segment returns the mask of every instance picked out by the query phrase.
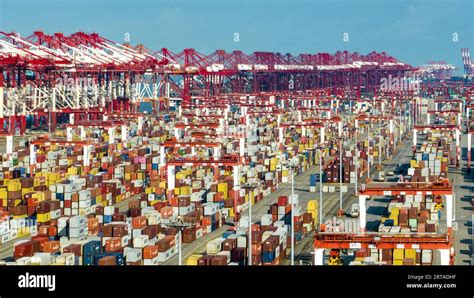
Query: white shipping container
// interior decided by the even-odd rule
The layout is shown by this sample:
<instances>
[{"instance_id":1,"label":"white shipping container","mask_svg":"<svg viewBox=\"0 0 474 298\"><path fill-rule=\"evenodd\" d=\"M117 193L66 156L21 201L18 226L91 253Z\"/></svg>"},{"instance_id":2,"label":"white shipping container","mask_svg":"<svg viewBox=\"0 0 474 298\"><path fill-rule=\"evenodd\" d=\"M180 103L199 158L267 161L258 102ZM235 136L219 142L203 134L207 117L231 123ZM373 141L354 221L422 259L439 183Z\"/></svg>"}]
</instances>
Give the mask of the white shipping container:
<instances>
[{"instance_id":1,"label":"white shipping container","mask_svg":"<svg viewBox=\"0 0 474 298\"><path fill-rule=\"evenodd\" d=\"M53 256L49 253L35 253L33 257L31 259L31 263L34 264L47 265L51 265L53 262Z\"/></svg>"},{"instance_id":2,"label":"white shipping container","mask_svg":"<svg viewBox=\"0 0 474 298\"><path fill-rule=\"evenodd\" d=\"M172 246L168 251L164 252L159 252L157 257L159 262L165 262L167 261L177 253L177 251L176 246Z\"/></svg>"},{"instance_id":3,"label":"white shipping container","mask_svg":"<svg viewBox=\"0 0 474 298\"><path fill-rule=\"evenodd\" d=\"M142 250L141 248L137 248L125 247L124 250L124 254L126 262L136 262L142 259Z\"/></svg>"},{"instance_id":4,"label":"white shipping container","mask_svg":"<svg viewBox=\"0 0 474 298\"><path fill-rule=\"evenodd\" d=\"M159 264L159 258L157 255L155 258L151 259L143 259L143 265L148 266L155 266Z\"/></svg>"},{"instance_id":5,"label":"white shipping container","mask_svg":"<svg viewBox=\"0 0 474 298\"><path fill-rule=\"evenodd\" d=\"M261 220L261 225L264 226L270 226L272 223L272 215L270 214L264 214L266 215L262 215Z\"/></svg>"},{"instance_id":6,"label":"white shipping container","mask_svg":"<svg viewBox=\"0 0 474 298\"><path fill-rule=\"evenodd\" d=\"M113 215L114 213L114 207L112 206L108 206L104 207L104 215L109 216Z\"/></svg>"},{"instance_id":7,"label":"white shipping container","mask_svg":"<svg viewBox=\"0 0 474 298\"><path fill-rule=\"evenodd\" d=\"M244 236L238 236L237 241L237 247L240 248L246 248L247 246L247 238Z\"/></svg>"},{"instance_id":8,"label":"white shipping container","mask_svg":"<svg viewBox=\"0 0 474 298\"><path fill-rule=\"evenodd\" d=\"M56 257L56 258L55 262L59 264L68 266L72 266L76 265L75 259L75 255L72 253L65 253Z\"/></svg>"},{"instance_id":9,"label":"white shipping container","mask_svg":"<svg viewBox=\"0 0 474 298\"><path fill-rule=\"evenodd\" d=\"M85 226L87 224L87 220L86 217L78 215L79 216L74 216L69 219L69 226L72 228L76 228Z\"/></svg>"},{"instance_id":10,"label":"white shipping container","mask_svg":"<svg viewBox=\"0 0 474 298\"><path fill-rule=\"evenodd\" d=\"M431 264L432 262L432 250L422 250L421 263L424 264Z\"/></svg>"}]
</instances>

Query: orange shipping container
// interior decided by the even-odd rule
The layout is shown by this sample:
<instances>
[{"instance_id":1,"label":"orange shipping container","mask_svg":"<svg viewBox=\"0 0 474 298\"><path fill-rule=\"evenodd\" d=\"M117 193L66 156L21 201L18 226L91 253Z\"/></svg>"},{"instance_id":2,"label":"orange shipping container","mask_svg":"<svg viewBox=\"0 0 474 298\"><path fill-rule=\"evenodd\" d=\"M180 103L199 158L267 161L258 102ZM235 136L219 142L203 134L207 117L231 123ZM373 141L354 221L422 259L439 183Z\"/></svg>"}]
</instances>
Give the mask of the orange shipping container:
<instances>
[{"instance_id":1,"label":"orange shipping container","mask_svg":"<svg viewBox=\"0 0 474 298\"><path fill-rule=\"evenodd\" d=\"M99 223L98 218L88 218L88 231L92 233L94 233L98 232L99 227Z\"/></svg>"},{"instance_id":2,"label":"orange shipping container","mask_svg":"<svg viewBox=\"0 0 474 298\"><path fill-rule=\"evenodd\" d=\"M60 251L60 242L58 241L47 241L49 242L45 242L43 246L43 251L47 253L55 253Z\"/></svg>"},{"instance_id":3,"label":"orange shipping container","mask_svg":"<svg viewBox=\"0 0 474 298\"><path fill-rule=\"evenodd\" d=\"M252 244L252 254L260 254L262 250L262 248L261 244Z\"/></svg>"},{"instance_id":4,"label":"orange shipping container","mask_svg":"<svg viewBox=\"0 0 474 298\"><path fill-rule=\"evenodd\" d=\"M162 217L166 219L171 217L173 213L172 208L173 207L168 206L161 208L161 213Z\"/></svg>"},{"instance_id":5,"label":"orange shipping container","mask_svg":"<svg viewBox=\"0 0 474 298\"><path fill-rule=\"evenodd\" d=\"M146 217L144 216L138 216L133 218L132 219L132 227L135 229L140 229L145 227L146 225Z\"/></svg>"},{"instance_id":6,"label":"orange shipping container","mask_svg":"<svg viewBox=\"0 0 474 298\"><path fill-rule=\"evenodd\" d=\"M158 254L158 247L156 246L148 246L143 249L143 258L146 259L151 259L155 258Z\"/></svg>"},{"instance_id":7,"label":"orange shipping container","mask_svg":"<svg viewBox=\"0 0 474 298\"><path fill-rule=\"evenodd\" d=\"M121 238L117 237L112 237L114 238L107 239L106 242L106 252L112 252L117 250L121 248Z\"/></svg>"},{"instance_id":8,"label":"orange shipping container","mask_svg":"<svg viewBox=\"0 0 474 298\"><path fill-rule=\"evenodd\" d=\"M202 224L203 226L207 226L211 225L212 221L211 217L207 216L204 216L202 219Z\"/></svg>"}]
</instances>

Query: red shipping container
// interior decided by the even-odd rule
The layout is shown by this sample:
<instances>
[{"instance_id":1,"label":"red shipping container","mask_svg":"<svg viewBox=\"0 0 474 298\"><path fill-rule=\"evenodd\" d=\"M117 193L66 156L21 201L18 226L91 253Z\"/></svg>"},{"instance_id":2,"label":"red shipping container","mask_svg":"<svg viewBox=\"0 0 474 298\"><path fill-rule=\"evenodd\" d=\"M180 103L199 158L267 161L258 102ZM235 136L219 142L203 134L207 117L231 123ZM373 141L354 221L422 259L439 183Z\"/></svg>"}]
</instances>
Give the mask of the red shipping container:
<instances>
[{"instance_id":1,"label":"red shipping container","mask_svg":"<svg viewBox=\"0 0 474 298\"><path fill-rule=\"evenodd\" d=\"M112 266L116 265L116 257L114 256L105 256L98 261L98 265L101 266Z\"/></svg>"},{"instance_id":2,"label":"red shipping container","mask_svg":"<svg viewBox=\"0 0 474 298\"><path fill-rule=\"evenodd\" d=\"M288 197L286 196L280 196L278 199L278 206L284 206L288 204Z\"/></svg>"}]
</instances>

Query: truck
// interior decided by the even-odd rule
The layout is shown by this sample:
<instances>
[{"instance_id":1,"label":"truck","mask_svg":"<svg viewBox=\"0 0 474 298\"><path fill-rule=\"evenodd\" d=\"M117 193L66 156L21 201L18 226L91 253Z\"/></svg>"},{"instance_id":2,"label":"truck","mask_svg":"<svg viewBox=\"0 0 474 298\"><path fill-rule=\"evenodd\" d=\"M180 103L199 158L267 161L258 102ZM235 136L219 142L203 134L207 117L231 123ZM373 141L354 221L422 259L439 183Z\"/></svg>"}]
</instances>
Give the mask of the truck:
<instances>
[{"instance_id":1,"label":"truck","mask_svg":"<svg viewBox=\"0 0 474 298\"><path fill-rule=\"evenodd\" d=\"M380 182L384 182L385 180L385 171L381 170L383 171L378 171L374 179L376 181Z\"/></svg>"},{"instance_id":2,"label":"truck","mask_svg":"<svg viewBox=\"0 0 474 298\"><path fill-rule=\"evenodd\" d=\"M353 203L351 206L351 208L348 215L353 218L355 218L359 217L359 204L357 203Z\"/></svg>"}]
</instances>

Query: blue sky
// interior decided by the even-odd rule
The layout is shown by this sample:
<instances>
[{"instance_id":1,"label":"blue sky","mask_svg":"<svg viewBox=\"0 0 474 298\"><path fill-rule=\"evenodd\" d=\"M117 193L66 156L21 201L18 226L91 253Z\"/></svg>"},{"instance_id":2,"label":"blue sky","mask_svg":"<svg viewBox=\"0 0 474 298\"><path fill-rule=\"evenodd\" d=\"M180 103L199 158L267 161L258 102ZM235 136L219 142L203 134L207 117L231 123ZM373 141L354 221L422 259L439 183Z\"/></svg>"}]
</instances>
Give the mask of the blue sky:
<instances>
[{"instance_id":1,"label":"blue sky","mask_svg":"<svg viewBox=\"0 0 474 298\"><path fill-rule=\"evenodd\" d=\"M334 52L338 50L356 51L365 54L373 50L386 52L405 62L415 65L421 65L430 60L445 61L462 69L460 47L469 47L474 55L473 35L474 21L473 17L474 0L378 0L331 0L277 0L273 1L265 0L173 0L114 0L68 0L0 0L0 31L16 31L26 36L35 30L41 29L48 33L60 31L67 34L80 30L99 33L105 37L117 41L123 41L125 32L130 34L132 44L143 43L149 48L158 50L164 47L176 52L186 48L193 48L206 55L217 49L231 50L240 49L247 53L255 51L271 51L297 54L301 53ZM234 32L240 33L240 42L234 42ZM344 32L349 33L349 42L343 42ZM459 42L453 42L453 33L458 33Z\"/></svg>"}]
</instances>

